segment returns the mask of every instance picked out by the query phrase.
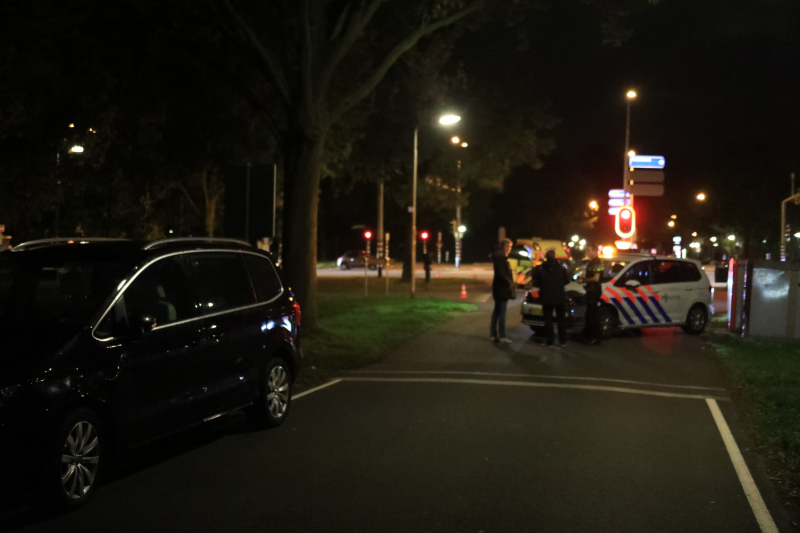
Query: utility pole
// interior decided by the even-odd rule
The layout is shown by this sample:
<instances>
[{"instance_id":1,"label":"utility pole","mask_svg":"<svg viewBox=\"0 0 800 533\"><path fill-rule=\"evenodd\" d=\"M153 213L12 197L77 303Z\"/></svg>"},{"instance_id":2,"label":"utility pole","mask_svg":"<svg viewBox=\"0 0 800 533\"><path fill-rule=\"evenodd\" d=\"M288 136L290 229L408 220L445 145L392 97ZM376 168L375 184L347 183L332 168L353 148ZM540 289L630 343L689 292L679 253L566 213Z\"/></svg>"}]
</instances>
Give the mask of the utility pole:
<instances>
[{"instance_id":1,"label":"utility pole","mask_svg":"<svg viewBox=\"0 0 800 533\"><path fill-rule=\"evenodd\" d=\"M800 194L795 194L795 188L794 183L795 177L795 173L791 173L791 189L792 195L781 202L781 222L780 245L780 261L786 261L786 243L787 239L786 232L786 203L793 200L795 204L800 203Z\"/></svg>"},{"instance_id":2,"label":"utility pole","mask_svg":"<svg viewBox=\"0 0 800 533\"><path fill-rule=\"evenodd\" d=\"M380 262L383 256L383 246L384 224L384 181L382 178L379 183L378 196L378 218L377 225L376 248L376 258L378 261L378 277L381 277L383 273L383 268Z\"/></svg>"}]
</instances>

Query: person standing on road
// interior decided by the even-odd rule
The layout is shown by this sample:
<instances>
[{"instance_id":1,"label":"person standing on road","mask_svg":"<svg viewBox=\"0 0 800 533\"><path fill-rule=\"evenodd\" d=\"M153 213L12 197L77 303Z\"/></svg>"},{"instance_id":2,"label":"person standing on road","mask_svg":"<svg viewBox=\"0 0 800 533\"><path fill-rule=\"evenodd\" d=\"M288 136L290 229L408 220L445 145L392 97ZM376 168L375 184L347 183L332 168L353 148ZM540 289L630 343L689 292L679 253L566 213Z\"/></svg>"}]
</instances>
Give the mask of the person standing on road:
<instances>
[{"instance_id":1,"label":"person standing on road","mask_svg":"<svg viewBox=\"0 0 800 533\"><path fill-rule=\"evenodd\" d=\"M430 252L426 251L423 255L423 263L425 275L425 283L427 286L430 282L431 271L431 267L432 261Z\"/></svg>"},{"instance_id":2,"label":"person standing on road","mask_svg":"<svg viewBox=\"0 0 800 533\"><path fill-rule=\"evenodd\" d=\"M587 248L587 256L589 259L586 269L584 280L586 292L586 303L585 324L583 334L585 342L592 345L596 345L600 343L602 337L602 333L599 321L599 304L602 293L601 280L601 276L604 269L603 261L598 258L597 246L590 244Z\"/></svg>"},{"instance_id":3,"label":"person standing on road","mask_svg":"<svg viewBox=\"0 0 800 533\"><path fill-rule=\"evenodd\" d=\"M535 269L535 284L539 289L539 297L542 304L545 322L546 344L551 347L554 342L553 319L553 313L555 310L557 322L559 342L560 347L566 345L566 329L565 310L566 296L564 287L569 283L569 277L566 271L555 258L555 250L548 250L545 255L545 262Z\"/></svg>"},{"instance_id":4,"label":"person standing on road","mask_svg":"<svg viewBox=\"0 0 800 533\"><path fill-rule=\"evenodd\" d=\"M492 293L495 304L491 320L490 335L493 342L511 343L512 341L506 337L506 329L505 331L507 306L509 300L516 299L516 290L511 269L507 257L512 247L512 242L508 239L504 239L492 255L494 274L492 285Z\"/></svg>"}]
</instances>

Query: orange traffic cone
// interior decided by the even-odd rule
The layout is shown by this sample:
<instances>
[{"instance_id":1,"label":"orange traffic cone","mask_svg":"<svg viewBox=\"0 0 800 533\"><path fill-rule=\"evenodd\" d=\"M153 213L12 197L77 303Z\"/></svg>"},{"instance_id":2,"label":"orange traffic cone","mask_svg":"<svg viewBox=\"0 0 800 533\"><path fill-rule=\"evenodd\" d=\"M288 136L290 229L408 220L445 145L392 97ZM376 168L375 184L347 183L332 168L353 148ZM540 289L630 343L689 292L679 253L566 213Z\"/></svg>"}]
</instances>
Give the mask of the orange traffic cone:
<instances>
[{"instance_id":1,"label":"orange traffic cone","mask_svg":"<svg viewBox=\"0 0 800 533\"><path fill-rule=\"evenodd\" d=\"M465 284L462 283L461 293L460 298L464 299L467 298L467 293Z\"/></svg>"}]
</instances>

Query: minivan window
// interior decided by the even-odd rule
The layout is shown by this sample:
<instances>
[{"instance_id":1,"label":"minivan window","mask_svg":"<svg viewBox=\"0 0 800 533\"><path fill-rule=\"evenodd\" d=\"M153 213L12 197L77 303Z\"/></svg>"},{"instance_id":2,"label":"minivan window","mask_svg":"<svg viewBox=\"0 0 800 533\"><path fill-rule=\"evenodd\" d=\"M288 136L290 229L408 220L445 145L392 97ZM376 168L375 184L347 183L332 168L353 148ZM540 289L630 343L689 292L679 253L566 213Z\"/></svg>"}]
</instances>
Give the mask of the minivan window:
<instances>
[{"instance_id":1,"label":"minivan window","mask_svg":"<svg viewBox=\"0 0 800 533\"><path fill-rule=\"evenodd\" d=\"M192 253L185 256L192 269L197 289L198 307L201 314L206 315L235 308L255 304L256 300L253 287L244 261L239 253Z\"/></svg>"},{"instance_id":2,"label":"minivan window","mask_svg":"<svg viewBox=\"0 0 800 533\"><path fill-rule=\"evenodd\" d=\"M130 267L122 264L88 261L41 261L18 260L10 254L0 260L0 319L5 324L35 322L43 330L51 326L78 328L97 311Z\"/></svg>"},{"instance_id":3,"label":"minivan window","mask_svg":"<svg viewBox=\"0 0 800 533\"><path fill-rule=\"evenodd\" d=\"M657 284L676 283L681 281L681 262L666 260L655 261L653 271L653 283Z\"/></svg>"},{"instance_id":4,"label":"minivan window","mask_svg":"<svg viewBox=\"0 0 800 533\"><path fill-rule=\"evenodd\" d=\"M695 282L700 281L702 277L700 272L694 263L688 262L681 262L680 281L683 282Z\"/></svg>"},{"instance_id":5,"label":"minivan window","mask_svg":"<svg viewBox=\"0 0 800 533\"><path fill-rule=\"evenodd\" d=\"M251 254L242 254L248 268L255 291L258 302L265 302L273 299L281 293L282 287L280 280L274 268L269 260L265 257Z\"/></svg>"},{"instance_id":6,"label":"minivan window","mask_svg":"<svg viewBox=\"0 0 800 533\"><path fill-rule=\"evenodd\" d=\"M156 320L156 326L161 326L195 317L193 301L182 262L176 257L168 257L159 260L145 268L125 291L123 297L124 301L119 304L110 312L119 314L119 307L123 308L128 322L140 316L145 315L153 316Z\"/></svg>"}]
</instances>

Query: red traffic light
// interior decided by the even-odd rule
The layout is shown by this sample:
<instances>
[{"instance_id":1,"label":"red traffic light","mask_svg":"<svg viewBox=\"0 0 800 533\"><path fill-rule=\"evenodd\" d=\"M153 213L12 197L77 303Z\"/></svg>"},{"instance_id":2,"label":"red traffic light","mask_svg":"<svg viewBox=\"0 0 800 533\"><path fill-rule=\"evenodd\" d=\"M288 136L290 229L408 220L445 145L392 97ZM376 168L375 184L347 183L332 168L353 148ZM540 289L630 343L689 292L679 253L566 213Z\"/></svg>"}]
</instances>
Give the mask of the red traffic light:
<instances>
[{"instance_id":1,"label":"red traffic light","mask_svg":"<svg viewBox=\"0 0 800 533\"><path fill-rule=\"evenodd\" d=\"M372 235L372 232L370 231L365 231L364 234L365 239L371 239Z\"/></svg>"},{"instance_id":2,"label":"red traffic light","mask_svg":"<svg viewBox=\"0 0 800 533\"><path fill-rule=\"evenodd\" d=\"M421 239L426 240L429 238L429 233L426 231L422 231L420 235Z\"/></svg>"},{"instance_id":3,"label":"red traffic light","mask_svg":"<svg viewBox=\"0 0 800 533\"><path fill-rule=\"evenodd\" d=\"M635 232L636 227L635 218L635 212L633 208L629 206L625 206L620 208L616 216L615 227L616 232L621 238L626 239L632 236Z\"/></svg>"}]
</instances>

